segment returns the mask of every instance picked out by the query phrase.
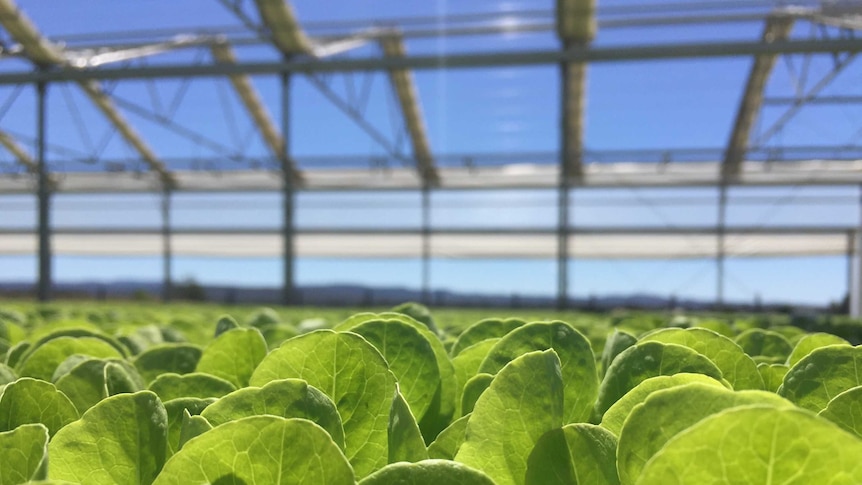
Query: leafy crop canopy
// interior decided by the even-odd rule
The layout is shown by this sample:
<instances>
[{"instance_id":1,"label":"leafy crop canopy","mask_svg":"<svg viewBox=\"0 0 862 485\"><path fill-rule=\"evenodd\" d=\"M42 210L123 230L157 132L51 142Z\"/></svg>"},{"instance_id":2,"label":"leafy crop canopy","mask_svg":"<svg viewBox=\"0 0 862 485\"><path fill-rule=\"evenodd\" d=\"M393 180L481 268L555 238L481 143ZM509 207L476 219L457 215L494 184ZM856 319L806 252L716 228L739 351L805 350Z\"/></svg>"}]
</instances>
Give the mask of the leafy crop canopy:
<instances>
[{"instance_id":1,"label":"leafy crop canopy","mask_svg":"<svg viewBox=\"0 0 862 485\"><path fill-rule=\"evenodd\" d=\"M565 485L580 484L603 485L619 485L617 474L615 457L617 444L615 436L605 429L591 424L576 423L548 432L538 441L529 458L525 485Z\"/></svg>"},{"instance_id":2,"label":"leafy crop canopy","mask_svg":"<svg viewBox=\"0 0 862 485\"><path fill-rule=\"evenodd\" d=\"M465 349L452 359L452 364L455 370L455 378L457 390L457 405L456 414L460 416L464 414L461 409L461 400L466 383L477 374L482 363L490 350L500 340L497 338L482 341Z\"/></svg>"},{"instance_id":3,"label":"leafy crop canopy","mask_svg":"<svg viewBox=\"0 0 862 485\"><path fill-rule=\"evenodd\" d=\"M558 356L561 364L561 373L564 389L564 423L583 422L589 419L598 392L598 378L594 355L589 340L567 323L557 322L536 322L524 325L512 331L500 340L490 351L479 369L480 373L496 374L502 367L519 356L531 351L553 349Z\"/></svg>"},{"instance_id":4,"label":"leafy crop canopy","mask_svg":"<svg viewBox=\"0 0 862 485\"><path fill-rule=\"evenodd\" d=\"M267 351L267 344L259 330L253 328L247 329L236 328L221 333L203 352L197 364L196 371L213 375L229 381L238 388L247 386L252 373L266 355Z\"/></svg>"},{"instance_id":5,"label":"leafy crop canopy","mask_svg":"<svg viewBox=\"0 0 862 485\"><path fill-rule=\"evenodd\" d=\"M167 437L167 442L168 446L167 455L171 457L179 448L180 437L182 428L184 414L194 415L198 415L209 405L216 401L214 398L203 399L197 398L181 398L164 402L168 424Z\"/></svg>"},{"instance_id":6,"label":"leafy crop canopy","mask_svg":"<svg viewBox=\"0 0 862 485\"><path fill-rule=\"evenodd\" d=\"M816 484L862 484L862 441L834 425L803 410L754 406L734 408L714 415L701 421L673 439L647 464L636 485L701 484L784 484L793 485Z\"/></svg>"},{"instance_id":7,"label":"leafy crop canopy","mask_svg":"<svg viewBox=\"0 0 862 485\"><path fill-rule=\"evenodd\" d=\"M787 361L787 365L792 367L796 363L815 349L831 345L850 345L846 340L834 335L826 333L812 333L801 338L797 343Z\"/></svg>"},{"instance_id":8,"label":"leafy crop canopy","mask_svg":"<svg viewBox=\"0 0 862 485\"><path fill-rule=\"evenodd\" d=\"M379 313L361 313L353 315L338 326L335 330L348 331L354 327L371 320L397 320L412 327L425 337L432 347L439 373L440 382L429 407L422 417L418 418L420 427L426 440L431 440L450 423L455 413L457 392L456 387L455 372L447 351L443 344L436 335L424 325L405 314L389 312Z\"/></svg>"},{"instance_id":9,"label":"leafy crop canopy","mask_svg":"<svg viewBox=\"0 0 862 485\"><path fill-rule=\"evenodd\" d=\"M440 459L453 460L466 437L466 431L467 425L470 415L466 415L453 422L439 434L437 438L428 448L429 457L433 459Z\"/></svg>"},{"instance_id":10,"label":"leafy crop canopy","mask_svg":"<svg viewBox=\"0 0 862 485\"><path fill-rule=\"evenodd\" d=\"M779 393L799 406L817 413L827 407L831 398L846 390L862 385L862 346L852 347L844 345L836 345L819 348L815 350L802 359L787 372Z\"/></svg>"},{"instance_id":11,"label":"leafy crop canopy","mask_svg":"<svg viewBox=\"0 0 862 485\"><path fill-rule=\"evenodd\" d=\"M428 459L428 454L421 433L406 401L400 392L396 391L391 407L388 428L388 447L389 463L404 462L416 462Z\"/></svg>"},{"instance_id":12,"label":"leafy crop canopy","mask_svg":"<svg viewBox=\"0 0 862 485\"><path fill-rule=\"evenodd\" d=\"M195 372L183 375L171 373L163 374L158 377L150 384L149 389L157 394L162 401L164 401L186 397L207 398L219 398L236 390L235 386L226 380L207 374Z\"/></svg>"},{"instance_id":13,"label":"leafy crop canopy","mask_svg":"<svg viewBox=\"0 0 862 485\"><path fill-rule=\"evenodd\" d=\"M451 352L452 357L455 357L467 348L487 339L496 338L501 338L513 330L525 324L523 320L515 318L508 318L504 319L496 318L489 318L477 322L469 327L460 334L453 346Z\"/></svg>"},{"instance_id":14,"label":"leafy crop canopy","mask_svg":"<svg viewBox=\"0 0 862 485\"><path fill-rule=\"evenodd\" d=\"M559 359L553 350L530 352L513 360L502 369L479 399L467 424L466 439L457 454L455 460L484 472L499 485L520 485L524 483L528 457L535 444L544 433L563 425L563 388ZM528 392L527 389L541 389L543 392Z\"/></svg>"},{"instance_id":15,"label":"leafy crop canopy","mask_svg":"<svg viewBox=\"0 0 862 485\"><path fill-rule=\"evenodd\" d=\"M250 387L241 389L225 396L205 409L201 414L213 427L239 419L256 415L273 415L286 418L303 418L314 422L327 431L340 448L344 449L344 433L340 416L332 400L320 390L308 385L306 381L298 379L273 380L262 387Z\"/></svg>"},{"instance_id":16,"label":"leafy crop canopy","mask_svg":"<svg viewBox=\"0 0 862 485\"><path fill-rule=\"evenodd\" d=\"M204 483L282 484L351 485L355 484L353 472L347 460L325 430L310 421L299 419L289 419L273 416L252 416L228 423L210 430L186 443L165 465L163 470L154 483L158 485Z\"/></svg>"},{"instance_id":17,"label":"leafy crop canopy","mask_svg":"<svg viewBox=\"0 0 862 485\"><path fill-rule=\"evenodd\" d=\"M20 376L31 377L47 381L51 380L57 367L67 358L75 353L100 358L119 358L123 357L114 347L102 340L92 337L84 337L78 338L65 336L50 340L37 348L22 358L17 370Z\"/></svg>"},{"instance_id":18,"label":"leafy crop canopy","mask_svg":"<svg viewBox=\"0 0 862 485\"><path fill-rule=\"evenodd\" d=\"M610 406L645 379L662 375L671 375L679 373L700 373L719 381L722 377L721 371L706 357L690 348L675 344L668 344L657 342L643 342L624 350L612 363L601 385L596 406L596 414L601 417Z\"/></svg>"},{"instance_id":19,"label":"leafy crop canopy","mask_svg":"<svg viewBox=\"0 0 862 485\"><path fill-rule=\"evenodd\" d=\"M765 389L771 392L778 392L778 390L782 384L785 376L789 370L788 366L781 364L774 364L760 363L757 368L764 382Z\"/></svg>"},{"instance_id":20,"label":"leafy crop canopy","mask_svg":"<svg viewBox=\"0 0 862 485\"><path fill-rule=\"evenodd\" d=\"M81 419L60 429L49 444L49 474L51 478L95 485L132 484L150 484L160 471L165 461L167 441L167 418L165 409L154 393L144 391L134 394L122 394L105 399L85 413Z\"/></svg>"},{"instance_id":21,"label":"leafy crop canopy","mask_svg":"<svg viewBox=\"0 0 862 485\"><path fill-rule=\"evenodd\" d=\"M792 351L792 346L786 338L777 332L755 328L744 331L736 337L736 341L743 349L747 354L753 357L757 356L776 360L776 363L785 361Z\"/></svg>"},{"instance_id":22,"label":"leafy crop canopy","mask_svg":"<svg viewBox=\"0 0 862 485\"><path fill-rule=\"evenodd\" d=\"M135 358L134 363L145 383L150 383L160 375L164 373L171 373L184 374L194 372L203 352L199 347L188 344L160 344L146 350Z\"/></svg>"},{"instance_id":23,"label":"leafy crop canopy","mask_svg":"<svg viewBox=\"0 0 862 485\"><path fill-rule=\"evenodd\" d=\"M359 482L359 485L389 485L398 484L421 485L496 485L486 474L458 463L446 460L436 460L432 459L414 463L398 463L390 465Z\"/></svg>"},{"instance_id":24,"label":"leafy crop canopy","mask_svg":"<svg viewBox=\"0 0 862 485\"><path fill-rule=\"evenodd\" d=\"M117 359L96 359L88 358L78 363L56 381L57 388L68 396L79 412L84 412L109 395L106 369L109 364L113 364L122 368L135 391L141 390L143 386L141 379L134 367L126 361Z\"/></svg>"},{"instance_id":25,"label":"leafy crop canopy","mask_svg":"<svg viewBox=\"0 0 862 485\"><path fill-rule=\"evenodd\" d=\"M0 485L15 485L33 480L39 480L47 478L47 459L48 429L42 424L27 424L10 431L0 432Z\"/></svg>"},{"instance_id":26,"label":"leafy crop canopy","mask_svg":"<svg viewBox=\"0 0 862 485\"><path fill-rule=\"evenodd\" d=\"M342 329L361 335L382 354L398 381L401 392L416 417L421 419L429 407L440 384L440 373L430 341L415 328L408 324L396 319L373 319Z\"/></svg>"},{"instance_id":27,"label":"leafy crop canopy","mask_svg":"<svg viewBox=\"0 0 862 485\"><path fill-rule=\"evenodd\" d=\"M1 386L14 381L17 379L17 376L13 370L0 362L0 386Z\"/></svg>"},{"instance_id":28,"label":"leafy crop canopy","mask_svg":"<svg viewBox=\"0 0 862 485\"><path fill-rule=\"evenodd\" d=\"M0 392L0 432L12 430L23 424L40 423L47 427L52 436L61 428L69 423L78 419L79 415L75 407L67 397L50 383L29 378L23 378L7 385Z\"/></svg>"},{"instance_id":29,"label":"leafy crop canopy","mask_svg":"<svg viewBox=\"0 0 862 485\"><path fill-rule=\"evenodd\" d=\"M714 379L701 374L680 373L668 376L660 376L649 378L640 383L613 404L602 417L601 426L618 436L626 419L634 408L643 402L654 392L691 383L700 383L724 389L722 384Z\"/></svg>"},{"instance_id":30,"label":"leafy crop canopy","mask_svg":"<svg viewBox=\"0 0 862 485\"><path fill-rule=\"evenodd\" d=\"M611 364L616 357L621 352L637 343L637 337L615 328L614 331L606 340L601 357L601 371L604 376Z\"/></svg>"},{"instance_id":31,"label":"leafy crop canopy","mask_svg":"<svg viewBox=\"0 0 862 485\"><path fill-rule=\"evenodd\" d=\"M764 386L762 378L757 370L756 363L745 353L741 347L728 338L706 329L694 328L685 330L681 329L663 329L645 336L641 341L654 341L679 344L690 348L710 359L721 371L723 376L735 390L763 390Z\"/></svg>"},{"instance_id":32,"label":"leafy crop canopy","mask_svg":"<svg viewBox=\"0 0 862 485\"><path fill-rule=\"evenodd\" d=\"M862 386L857 386L841 393L833 398L825 409L819 415L827 419L862 438Z\"/></svg>"},{"instance_id":33,"label":"leafy crop canopy","mask_svg":"<svg viewBox=\"0 0 862 485\"><path fill-rule=\"evenodd\" d=\"M617 454L619 475L622 484L633 484L650 458L655 455L668 440L708 416L732 407L755 404L762 404L777 407L793 407L790 403L772 393L761 391L734 391L699 383L693 383L655 392L641 404L635 407L621 430Z\"/></svg>"},{"instance_id":34,"label":"leafy crop canopy","mask_svg":"<svg viewBox=\"0 0 862 485\"><path fill-rule=\"evenodd\" d=\"M386 465L388 455L387 428L390 408L396 385L396 380L380 353L361 336L351 333L339 333L329 330L320 330L293 338L266 356L252 375L249 383L253 386L261 386L274 380L289 378L303 379L326 394L335 404L341 416L345 435L346 454L358 477L363 477Z\"/></svg>"}]
</instances>

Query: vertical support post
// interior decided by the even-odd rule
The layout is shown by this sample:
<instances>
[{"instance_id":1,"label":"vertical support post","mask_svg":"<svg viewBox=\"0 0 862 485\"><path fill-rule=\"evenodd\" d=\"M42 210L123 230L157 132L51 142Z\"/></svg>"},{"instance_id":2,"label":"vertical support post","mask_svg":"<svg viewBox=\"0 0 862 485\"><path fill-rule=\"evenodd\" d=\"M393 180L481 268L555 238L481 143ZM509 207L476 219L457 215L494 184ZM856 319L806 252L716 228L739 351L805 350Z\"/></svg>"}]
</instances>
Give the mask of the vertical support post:
<instances>
[{"instance_id":1,"label":"vertical support post","mask_svg":"<svg viewBox=\"0 0 862 485\"><path fill-rule=\"evenodd\" d=\"M573 115L580 116L580 102L573 109L570 89L570 63L565 61L560 64L561 113L560 126L560 160L558 194L557 255L557 308L562 311L569 306L569 274L568 270L569 254L569 198L571 179L571 168L574 161L572 157L572 144L579 141L570 139L571 124ZM570 48L570 42L564 42L564 48Z\"/></svg>"},{"instance_id":2,"label":"vertical support post","mask_svg":"<svg viewBox=\"0 0 862 485\"><path fill-rule=\"evenodd\" d=\"M171 187L165 186L162 193L161 204L162 232L162 251L163 273L162 296L163 302L170 302L172 293L172 257L171 234Z\"/></svg>"},{"instance_id":3,"label":"vertical support post","mask_svg":"<svg viewBox=\"0 0 862 485\"><path fill-rule=\"evenodd\" d=\"M422 266L421 270L422 276L421 288L422 294L422 302L426 305L431 305L430 270L431 248L431 217L430 197L431 193L429 184L425 181L422 188L421 200L422 248Z\"/></svg>"},{"instance_id":4,"label":"vertical support post","mask_svg":"<svg viewBox=\"0 0 862 485\"><path fill-rule=\"evenodd\" d=\"M854 260L856 241L858 231L848 231L847 236L846 261L846 295L848 307L847 309L848 315L853 315L854 287Z\"/></svg>"},{"instance_id":5,"label":"vertical support post","mask_svg":"<svg viewBox=\"0 0 862 485\"><path fill-rule=\"evenodd\" d=\"M289 305L293 304L294 288L294 195L294 189L293 170L289 160L290 149L289 145L290 125L290 100L291 74L284 71L281 75L281 118L282 144L281 163L283 182L283 225L282 229L283 243L283 275L282 304Z\"/></svg>"},{"instance_id":6,"label":"vertical support post","mask_svg":"<svg viewBox=\"0 0 862 485\"><path fill-rule=\"evenodd\" d=\"M50 221L50 199L51 193L50 181L45 156L46 134L46 107L47 85L43 80L36 85L37 95L37 142L36 151L38 175L38 261L39 275L37 297L39 301L43 302L51 300L52 280L51 226Z\"/></svg>"},{"instance_id":7,"label":"vertical support post","mask_svg":"<svg viewBox=\"0 0 862 485\"><path fill-rule=\"evenodd\" d=\"M851 317L856 318L862 317L862 184L859 187L859 228L855 233L854 243L855 249L855 256L851 259L854 268L851 276L850 293L850 309Z\"/></svg>"},{"instance_id":8,"label":"vertical support post","mask_svg":"<svg viewBox=\"0 0 862 485\"><path fill-rule=\"evenodd\" d=\"M717 230L717 246L716 269L716 306L719 310L723 308L725 303L725 262L726 256L725 252L726 220L727 190L727 184L723 180L719 188Z\"/></svg>"}]
</instances>

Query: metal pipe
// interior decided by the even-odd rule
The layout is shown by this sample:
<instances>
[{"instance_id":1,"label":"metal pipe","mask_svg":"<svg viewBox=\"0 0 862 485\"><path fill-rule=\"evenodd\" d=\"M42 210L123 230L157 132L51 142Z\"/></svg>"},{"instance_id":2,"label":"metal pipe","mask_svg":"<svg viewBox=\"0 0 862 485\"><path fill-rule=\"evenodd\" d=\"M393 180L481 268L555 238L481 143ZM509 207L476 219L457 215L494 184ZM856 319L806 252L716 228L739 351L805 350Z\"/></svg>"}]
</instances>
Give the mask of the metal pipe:
<instances>
[{"instance_id":1,"label":"metal pipe","mask_svg":"<svg viewBox=\"0 0 862 485\"><path fill-rule=\"evenodd\" d=\"M431 305L430 270L431 248L431 206L430 202L431 190L429 184L425 183L421 194L422 200L422 266L421 272L422 276L421 288L422 294L422 300L425 305Z\"/></svg>"},{"instance_id":2,"label":"metal pipe","mask_svg":"<svg viewBox=\"0 0 862 485\"><path fill-rule=\"evenodd\" d=\"M851 303L851 315L854 319L862 317L862 184L859 187L859 225L856 231L856 237L854 242L855 246L855 254L854 263L855 274L851 277L854 284L851 285L850 297Z\"/></svg>"},{"instance_id":3,"label":"metal pipe","mask_svg":"<svg viewBox=\"0 0 862 485\"><path fill-rule=\"evenodd\" d=\"M171 192L170 187L165 186L162 193L161 204L162 230L162 248L163 270L162 298L163 302L170 302L172 294L172 257L171 234Z\"/></svg>"},{"instance_id":4,"label":"metal pipe","mask_svg":"<svg viewBox=\"0 0 862 485\"><path fill-rule=\"evenodd\" d=\"M554 50L477 53L374 58L350 58L344 57L322 60L305 58L271 62L245 62L233 64L186 65L170 65L89 69L58 68L47 71L18 72L0 75L0 85L31 83L42 81L68 81L228 76L233 74L262 75L290 72L341 72L378 71L396 69L438 69L444 65L447 69L558 64L563 61L578 62L616 62L673 59L738 57L773 54L805 54L847 52L855 53L862 52L862 37L824 40L791 40L769 43L758 41L739 41L629 46L587 47L577 48L566 51Z\"/></svg>"},{"instance_id":5,"label":"metal pipe","mask_svg":"<svg viewBox=\"0 0 862 485\"><path fill-rule=\"evenodd\" d=\"M45 302L51 300L52 276L51 233L50 216L50 181L45 156L46 128L46 108L47 86L46 82L40 82L36 84L37 96L37 147L38 197L38 259L39 277L37 295L38 301Z\"/></svg>"},{"instance_id":6,"label":"metal pipe","mask_svg":"<svg viewBox=\"0 0 862 485\"><path fill-rule=\"evenodd\" d=\"M726 250L725 246L726 224L727 185L722 183L719 188L718 217L716 229L717 243L717 250L716 264L717 268L716 283L716 293L717 291L716 305L719 310L724 307L725 299L724 291L725 289L725 256Z\"/></svg>"},{"instance_id":7,"label":"metal pipe","mask_svg":"<svg viewBox=\"0 0 862 485\"><path fill-rule=\"evenodd\" d=\"M569 138L571 123L570 95L569 82L570 71L568 62L561 62L560 67L561 104L560 123L560 171L558 191L557 257L557 309L562 310L568 308L569 296L568 283L569 279L568 268L569 256L568 245L569 201L570 179L572 175L573 164L570 159L571 155L570 144L574 141Z\"/></svg>"},{"instance_id":8,"label":"metal pipe","mask_svg":"<svg viewBox=\"0 0 862 485\"><path fill-rule=\"evenodd\" d=\"M847 310L848 315L852 315L853 309L853 304L852 303L854 299L853 293L854 289L854 260L856 240L856 233L859 231L847 231L847 238L846 261L846 295L848 306Z\"/></svg>"},{"instance_id":9,"label":"metal pipe","mask_svg":"<svg viewBox=\"0 0 862 485\"><path fill-rule=\"evenodd\" d=\"M283 188L283 225L282 229L283 245L283 285L282 304L291 305L294 300L294 234L295 188L294 171L289 157L290 149L290 110L291 74L286 72L281 74L281 130L282 139L281 168Z\"/></svg>"}]
</instances>

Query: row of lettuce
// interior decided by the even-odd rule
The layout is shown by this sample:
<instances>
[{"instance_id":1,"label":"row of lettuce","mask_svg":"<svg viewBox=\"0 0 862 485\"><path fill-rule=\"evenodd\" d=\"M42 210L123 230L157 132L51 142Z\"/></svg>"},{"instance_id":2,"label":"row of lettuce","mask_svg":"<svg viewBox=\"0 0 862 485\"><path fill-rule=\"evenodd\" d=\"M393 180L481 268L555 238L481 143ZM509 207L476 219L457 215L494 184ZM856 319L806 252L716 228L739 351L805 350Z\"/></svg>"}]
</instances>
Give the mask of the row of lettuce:
<instances>
[{"instance_id":1,"label":"row of lettuce","mask_svg":"<svg viewBox=\"0 0 862 485\"><path fill-rule=\"evenodd\" d=\"M61 312L0 312L0 485L34 482L102 484L243 483L388 484L555 484L862 483L862 348L838 336L785 325L765 329L746 321L678 319L661 329L649 318L629 318L597 324L593 318L569 322L490 318L456 330L442 331L424 307L408 304L397 312L356 314L335 325L312 317L292 324L271 310L250 313L241 320L186 314L164 326L145 321L123 325L108 314L84 319Z\"/></svg>"}]
</instances>

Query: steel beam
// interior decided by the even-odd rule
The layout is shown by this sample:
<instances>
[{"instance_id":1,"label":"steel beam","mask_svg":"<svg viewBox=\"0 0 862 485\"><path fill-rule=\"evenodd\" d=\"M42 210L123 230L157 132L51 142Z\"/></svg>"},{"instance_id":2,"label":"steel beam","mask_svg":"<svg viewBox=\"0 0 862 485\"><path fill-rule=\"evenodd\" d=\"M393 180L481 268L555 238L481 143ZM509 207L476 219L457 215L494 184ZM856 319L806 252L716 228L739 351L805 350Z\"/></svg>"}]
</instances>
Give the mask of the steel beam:
<instances>
[{"instance_id":1,"label":"steel beam","mask_svg":"<svg viewBox=\"0 0 862 485\"><path fill-rule=\"evenodd\" d=\"M25 54L33 63L42 68L38 72L47 72L47 68L73 69L63 55L61 48L44 38L29 19L12 0L0 0L0 22L13 38L21 44ZM137 151L152 170L159 174L161 180L164 185L172 185L173 181L165 166L161 163L135 130L126 121L96 80L83 78L75 81L103 114L117 129L126 141ZM35 82L46 82L46 80L38 80Z\"/></svg>"},{"instance_id":2,"label":"steel beam","mask_svg":"<svg viewBox=\"0 0 862 485\"><path fill-rule=\"evenodd\" d=\"M273 42L284 55L288 56L312 52L312 46L310 41L302 31L290 5L286 0L254 0L261 19L269 30Z\"/></svg>"},{"instance_id":3,"label":"steel beam","mask_svg":"<svg viewBox=\"0 0 862 485\"><path fill-rule=\"evenodd\" d=\"M47 87L46 83L41 82L36 85L37 93L37 141L36 152L38 172L38 270L39 274L37 294L38 300L42 302L50 301L52 295L52 268L50 206L51 202L50 181L45 156L47 105L46 107Z\"/></svg>"},{"instance_id":4,"label":"steel beam","mask_svg":"<svg viewBox=\"0 0 862 485\"><path fill-rule=\"evenodd\" d=\"M724 178L729 179L737 177L741 171L741 165L749 145L749 139L753 125L762 105L766 84L774 68L778 54L769 53L756 56L752 66L729 139L725 153L722 168L722 174ZM762 41L764 45L787 41L794 23L793 17L785 15L776 14L767 19L762 36Z\"/></svg>"},{"instance_id":5,"label":"steel beam","mask_svg":"<svg viewBox=\"0 0 862 485\"><path fill-rule=\"evenodd\" d=\"M856 233L859 231L847 231L847 238L846 263L846 296L848 304L847 312L849 316L853 314L854 288L854 261L856 244Z\"/></svg>"},{"instance_id":6,"label":"steel beam","mask_svg":"<svg viewBox=\"0 0 862 485\"><path fill-rule=\"evenodd\" d=\"M283 136L279 134L266 106L262 101L250 78L243 74L231 74L229 78L243 105L254 123L260 132L265 143L276 157L286 156L285 143ZM236 56L228 43L220 42L211 45L211 53L218 64L236 64ZM286 158L284 166L291 172L292 178L296 181L300 181L302 177L290 158Z\"/></svg>"},{"instance_id":7,"label":"steel beam","mask_svg":"<svg viewBox=\"0 0 862 485\"><path fill-rule=\"evenodd\" d=\"M586 90L586 62L566 59L560 63L561 102L560 147L560 172L558 192L557 277L557 306L561 311L569 306L569 268L570 256L569 252L570 228L569 214L570 194L573 179L579 180L584 174L583 160L584 146L583 125ZM557 34L566 53L587 49L596 32L595 0L556 0L556 14Z\"/></svg>"},{"instance_id":8,"label":"steel beam","mask_svg":"<svg viewBox=\"0 0 862 485\"><path fill-rule=\"evenodd\" d=\"M597 63L608 62L651 61L675 59L744 57L753 55L812 54L845 52L852 53L862 52L862 37L853 38L792 40L768 43L760 41L736 41L693 43L674 43L633 46L584 47L567 51L553 50L472 53L443 55L420 55L401 58L332 58L323 60L307 58L270 62L243 62L232 65L216 64L192 65L154 65L122 68L74 69L61 67L47 71L9 72L0 75L0 85L31 83L40 81L61 82L88 80L107 80L173 78L217 77L235 74L258 75L270 75L286 72L314 73L319 72L366 72L396 69L426 70L439 69L443 66L447 69L473 69L512 66L556 65L564 61Z\"/></svg>"},{"instance_id":9,"label":"steel beam","mask_svg":"<svg viewBox=\"0 0 862 485\"><path fill-rule=\"evenodd\" d=\"M565 42L571 42L586 43L590 41L594 38L596 31L596 4L595 0L557 0L556 5L556 13L557 33L559 38Z\"/></svg>"},{"instance_id":10,"label":"steel beam","mask_svg":"<svg viewBox=\"0 0 862 485\"><path fill-rule=\"evenodd\" d=\"M854 260L855 264L855 273L854 284L850 292L851 317L856 318L862 318L862 184L859 187L859 225L855 232L855 256Z\"/></svg>"},{"instance_id":11,"label":"steel beam","mask_svg":"<svg viewBox=\"0 0 862 485\"><path fill-rule=\"evenodd\" d=\"M294 275L295 249L294 245L295 227L294 223L295 201L295 182L289 156L290 151L290 115L291 73L284 73L280 76L281 98L281 126L282 132L281 137L283 141L281 157L282 170L283 224L282 228L283 248L283 275L282 304L289 305L294 303L295 284Z\"/></svg>"},{"instance_id":12,"label":"steel beam","mask_svg":"<svg viewBox=\"0 0 862 485\"><path fill-rule=\"evenodd\" d=\"M764 98L763 105L792 105L803 102L809 105L855 105L862 104L862 96L844 95L833 95L831 96L819 96L808 99L801 97L772 97Z\"/></svg>"},{"instance_id":13,"label":"steel beam","mask_svg":"<svg viewBox=\"0 0 862 485\"><path fill-rule=\"evenodd\" d=\"M421 194L421 205L422 243L421 284L422 300L423 304L428 305L434 304L431 300L430 264L432 255L431 240L431 188L427 184L423 186Z\"/></svg>"},{"instance_id":14,"label":"steel beam","mask_svg":"<svg viewBox=\"0 0 862 485\"><path fill-rule=\"evenodd\" d=\"M666 227L644 226L615 227L599 226L576 226L569 229L570 234L581 235L607 235L639 237L644 236L671 235L684 236L689 235L710 236L715 237L718 233L717 228L700 226L680 226ZM726 226L723 234L732 236L761 235L789 236L798 235L826 235L843 236L849 231L856 231L859 226L817 226L798 225L794 226ZM556 228L543 228L539 229L502 227L480 228L432 228L431 235L472 235L481 236L536 235L552 237L559 233ZM294 229L294 234L311 235L421 235L421 229L414 227L399 227L374 229L334 227L324 227L311 229ZM218 227L172 227L172 235L280 235L283 229L268 227L228 228ZM127 235L131 234L157 236L161 234L161 228L120 227L65 227L52 229L52 234L75 235L97 235L108 234ZM33 234L33 229L11 228L0 228L0 235L12 235Z\"/></svg>"},{"instance_id":15,"label":"steel beam","mask_svg":"<svg viewBox=\"0 0 862 485\"><path fill-rule=\"evenodd\" d=\"M726 249L725 245L726 231L727 185L723 184L719 186L718 215L716 229L717 246L716 265L716 306L718 310L722 309L725 303L725 261Z\"/></svg>"},{"instance_id":16,"label":"steel beam","mask_svg":"<svg viewBox=\"0 0 862 485\"><path fill-rule=\"evenodd\" d=\"M172 274L172 258L171 235L171 192L169 188L165 187L162 192L161 203L162 233L162 253L163 271L162 302L170 302L172 295L172 283L173 279Z\"/></svg>"},{"instance_id":17,"label":"steel beam","mask_svg":"<svg viewBox=\"0 0 862 485\"><path fill-rule=\"evenodd\" d=\"M32 158L16 140L13 136L6 132L0 131L0 143L8 152L12 154L21 165L31 174L39 174L39 164L35 161Z\"/></svg>"},{"instance_id":18,"label":"steel beam","mask_svg":"<svg viewBox=\"0 0 862 485\"><path fill-rule=\"evenodd\" d=\"M391 84L397 95L402 114L411 142L413 157L416 161L418 170L425 183L434 186L438 185L440 181L431 150L416 84L412 74L409 70L402 68L393 68L388 71ZM385 58L394 59L406 59L407 56L403 40L399 32L393 30L389 35L381 38L380 42Z\"/></svg>"}]
</instances>

